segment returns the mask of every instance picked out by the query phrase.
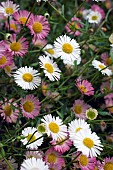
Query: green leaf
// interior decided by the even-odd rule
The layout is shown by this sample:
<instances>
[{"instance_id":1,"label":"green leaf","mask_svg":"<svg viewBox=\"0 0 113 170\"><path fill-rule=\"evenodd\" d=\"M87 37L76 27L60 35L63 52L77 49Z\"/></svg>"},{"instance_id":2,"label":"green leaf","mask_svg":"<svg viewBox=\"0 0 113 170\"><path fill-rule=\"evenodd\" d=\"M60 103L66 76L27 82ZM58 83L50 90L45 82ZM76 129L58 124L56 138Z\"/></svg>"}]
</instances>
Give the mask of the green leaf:
<instances>
[{"instance_id":1,"label":"green leaf","mask_svg":"<svg viewBox=\"0 0 113 170\"><path fill-rule=\"evenodd\" d=\"M99 115L106 116L108 116L113 117L109 112L103 111L98 111Z\"/></svg>"}]
</instances>

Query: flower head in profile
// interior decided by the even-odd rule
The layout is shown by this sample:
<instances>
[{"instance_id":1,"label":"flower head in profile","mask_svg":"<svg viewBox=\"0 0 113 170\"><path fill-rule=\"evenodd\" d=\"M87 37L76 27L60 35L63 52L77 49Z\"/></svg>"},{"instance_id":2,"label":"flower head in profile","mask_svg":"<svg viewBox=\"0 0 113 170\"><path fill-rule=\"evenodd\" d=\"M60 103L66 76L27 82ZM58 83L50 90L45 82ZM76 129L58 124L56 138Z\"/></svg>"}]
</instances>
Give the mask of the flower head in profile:
<instances>
[{"instance_id":1,"label":"flower head in profile","mask_svg":"<svg viewBox=\"0 0 113 170\"><path fill-rule=\"evenodd\" d=\"M41 69L42 67L44 70L45 76L46 76L52 81L58 80L57 81L60 79L60 72L61 72L57 65L53 60L52 58L51 60L49 56L41 56L39 57Z\"/></svg>"},{"instance_id":2,"label":"flower head in profile","mask_svg":"<svg viewBox=\"0 0 113 170\"><path fill-rule=\"evenodd\" d=\"M65 162L63 157L62 159L62 154L56 151L52 148L48 149L45 153L45 155L44 162L45 160L46 164L51 165L52 164L56 165L60 165L60 167L61 169L63 165L64 167Z\"/></svg>"},{"instance_id":3,"label":"flower head in profile","mask_svg":"<svg viewBox=\"0 0 113 170\"><path fill-rule=\"evenodd\" d=\"M38 132L36 128L32 127L29 127L25 128L22 130L21 137L25 139L21 139L21 143L22 141L23 145L26 145L26 148L35 149L33 148L38 148L39 145L40 147L43 142L43 139L42 134Z\"/></svg>"},{"instance_id":4,"label":"flower head in profile","mask_svg":"<svg viewBox=\"0 0 113 170\"><path fill-rule=\"evenodd\" d=\"M34 96L35 95L30 94L28 95L26 95L26 97L22 99L21 100L20 108L21 108L23 116L29 118L27 119L31 118L33 119L33 118L39 114L40 108L40 104L39 99Z\"/></svg>"},{"instance_id":5,"label":"flower head in profile","mask_svg":"<svg viewBox=\"0 0 113 170\"><path fill-rule=\"evenodd\" d=\"M46 130L47 135L52 137L54 141L55 140L61 140L65 138L66 136L67 138L67 126L63 124L62 120L58 117L54 118L56 117L51 117L53 116L49 114L45 116L44 115L43 119L40 120L45 124Z\"/></svg>"},{"instance_id":6,"label":"flower head in profile","mask_svg":"<svg viewBox=\"0 0 113 170\"><path fill-rule=\"evenodd\" d=\"M82 94L87 95L87 96L94 95L94 88L93 88L91 83L86 80L77 79L76 84L77 88L81 91Z\"/></svg>"},{"instance_id":7,"label":"flower head in profile","mask_svg":"<svg viewBox=\"0 0 113 170\"><path fill-rule=\"evenodd\" d=\"M77 151L74 155L73 153L72 160L75 159L74 163L75 161L74 166L76 168L80 168L82 170L90 170L88 169L93 170L94 170L94 168L96 164L97 160L96 162L96 158L91 157L93 158L91 158L85 155L78 151L78 153Z\"/></svg>"},{"instance_id":8,"label":"flower head in profile","mask_svg":"<svg viewBox=\"0 0 113 170\"><path fill-rule=\"evenodd\" d=\"M10 41L4 41L5 45L6 46L8 51L11 52L12 55L16 55L22 57L27 53L28 49L28 40L27 42L26 38L22 37L18 40L16 40L17 36L16 38L16 34L12 34L9 40Z\"/></svg>"},{"instance_id":9,"label":"flower head in profile","mask_svg":"<svg viewBox=\"0 0 113 170\"><path fill-rule=\"evenodd\" d=\"M77 151L81 151L82 153L83 154L87 156L88 157L97 157L101 153L103 146L101 143L100 139L96 134L94 131L92 134L91 130L87 129L86 130L82 130L80 131L76 134L76 138L73 142L74 145L77 149Z\"/></svg>"},{"instance_id":10,"label":"flower head in profile","mask_svg":"<svg viewBox=\"0 0 113 170\"><path fill-rule=\"evenodd\" d=\"M0 9L0 13L7 17L14 14L15 12L19 10L19 5L14 4L13 1L8 0L5 2L1 2Z\"/></svg>"},{"instance_id":11,"label":"flower head in profile","mask_svg":"<svg viewBox=\"0 0 113 170\"><path fill-rule=\"evenodd\" d=\"M79 18L75 17L71 18L72 19L68 22L70 23L67 23L65 27L66 31L70 34L73 34L75 36L79 36L81 34L80 29L84 26L80 23L81 21Z\"/></svg>"},{"instance_id":12,"label":"flower head in profile","mask_svg":"<svg viewBox=\"0 0 113 170\"><path fill-rule=\"evenodd\" d=\"M36 169L41 170L49 170L48 165L46 165L44 161L41 159L37 159L33 157L25 160L24 160L22 164L21 165L20 170L38 170Z\"/></svg>"},{"instance_id":13,"label":"flower head in profile","mask_svg":"<svg viewBox=\"0 0 113 170\"><path fill-rule=\"evenodd\" d=\"M57 56L61 57L61 59L65 61L66 60L70 61L71 62L78 59L79 57L80 59L80 47L76 40L75 39L71 39L70 37L66 35L62 35L62 36L56 38L55 43L54 41L54 45Z\"/></svg>"},{"instance_id":14,"label":"flower head in profile","mask_svg":"<svg viewBox=\"0 0 113 170\"><path fill-rule=\"evenodd\" d=\"M77 101L76 99L73 105L72 109L76 117L79 118L86 120L87 119L86 114L86 110L90 108L91 106L85 103L84 100L77 99Z\"/></svg>"},{"instance_id":15,"label":"flower head in profile","mask_svg":"<svg viewBox=\"0 0 113 170\"><path fill-rule=\"evenodd\" d=\"M28 25L27 25L31 32L31 34L35 36L39 39L43 39L47 37L50 30L50 26L48 22L44 16L40 15L34 15L36 16L32 15L30 18Z\"/></svg>"},{"instance_id":16,"label":"flower head in profile","mask_svg":"<svg viewBox=\"0 0 113 170\"><path fill-rule=\"evenodd\" d=\"M19 110L16 108L18 107L17 103L13 103L12 105L13 99L11 99L8 101L7 102L5 98L5 102L1 102L0 105L0 110L1 118L2 116L4 120L8 123L16 123L17 119L19 115Z\"/></svg>"},{"instance_id":17,"label":"flower head in profile","mask_svg":"<svg viewBox=\"0 0 113 170\"><path fill-rule=\"evenodd\" d=\"M95 59L95 60L92 61L92 66L93 64L94 68L99 69L97 70L101 71L101 73L105 75L105 74L109 76L113 75L112 74L112 71L108 68L107 67L104 63L102 63L99 61Z\"/></svg>"},{"instance_id":18,"label":"flower head in profile","mask_svg":"<svg viewBox=\"0 0 113 170\"><path fill-rule=\"evenodd\" d=\"M19 87L20 86L22 89L27 90L32 90L36 88L40 85L41 81L41 78L37 75L39 75L37 71L38 70L36 70L31 67L30 67L24 66L26 67L22 67L15 71L14 73L14 77L15 81Z\"/></svg>"}]
</instances>

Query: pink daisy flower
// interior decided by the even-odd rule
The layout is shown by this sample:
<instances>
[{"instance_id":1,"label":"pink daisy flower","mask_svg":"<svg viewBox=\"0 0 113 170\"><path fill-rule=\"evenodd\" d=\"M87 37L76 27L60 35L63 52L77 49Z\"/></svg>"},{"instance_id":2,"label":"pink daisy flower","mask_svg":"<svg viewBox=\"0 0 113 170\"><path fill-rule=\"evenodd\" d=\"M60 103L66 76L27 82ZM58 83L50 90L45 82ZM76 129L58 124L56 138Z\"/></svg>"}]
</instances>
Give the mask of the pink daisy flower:
<instances>
[{"instance_id":1,"label":"pink daisy flower","mask_svg":"<svg viewBox=\"0 0 113 170\"><path fill-rule=\"evenodd\" d=\"M13 1L8 0L5 2L1 2L0 9L0 13L7 17L14 14L14 12L18 11L19 9L19 5L14 4Z\"/></svg>"},{"instance_id":2,"label":"pink daisy flower","mask_svg":"<svg viewBox=\"0 0 113 170\"><path fill-rule=\"evenodd\" d=\"M82 94L87 95L87 96L94 95L94 88L93 88L91 83L86 80L82 80L81 82L80 78L78 78L75 85L76 85L79 90L80 90Z\"/></svg>"},{"instance_id":3,"label":"pink daisy flower","mask_svg":"<svg viewBox=\"0 0 113 170\"><path fill-rule=\"evenodd\" d=\"M113 93L111 93L105 96L104 97L107 110L111 113L113 113Z\"/></svg>"},{"instance_id":4,"label":"pink daisy flower","mask_svg":"<svg viewBox=\"0 0 113 170\"><path fill-rule=\"evenodd\" d=\"M41 86L43 95L46 96L50 97L51 93L50 89L49 84L43 81L42 80L42 85Z\"/></svg>"},{"instance_id":5,"label":"pink daisy flower","mask_svg":"<svg viewBox=\"0 0 113 170\"><path fill-rule=\"evenodd\" d=\"M49 170L61 170L62 168L59 164L55 164L54 163L47 165L49 166Z\"/></svg>"},{"instance_id":6,"label":"pink daisy flower","mask_svg":"<svg viewBox=\"0 0 113 170\"><path fill-rule=\"evenodd\" d=\"M109 92L111 90L110 87L110 82L108 81L104 82L103 81L100 87L101 94L102 93Z\"/></svg>"},{"instance_id":7,"label":"pink daisy flower","mask_svg":"<svg viewBox=\"0 0 113 170\"><path fill-rule=\"evenodd\" d=\"M15 108L19 107L18 106L17 103L13 103L12 105L13 99L10 99L8 102L5 98L5 101L0 103L0 113L2 118L3 116L4 121L5 119L7 123L16 123L19 113L19 110ZM14 105L14 109L13 107Z\"/></svg>"},{"instance_id":8,"label":"pink daisy flower","mask_svg":"<svg viewBox=\"0 0 113 170\"><path fill-rule=\"evenodd\" d=\"M31 15L30 15L30 12L26 10L19 10L18 12L15 12L13 16L14 16L14 18L19 24L25 25L25 24L28 25ZM29 16L30 15L30 16ZM29 17L29 18L28 18Z\"/></svg>"},{"instance_id":9,"label":"pink daisy flower","mask_svg":"<svg viewBox=\"0 0 113 170\"><path fill-rule=\"evenodd\" d=\"M102 17L103 20L105 18L105 14L104 10L97 5L96 6L95 4L91 6L91 9L94 11L96 11L100 13Z\"/></svg>"},{"instance_id":10,"label":"pink daisy flower","mask_svg":"<svg viewBox=\"0 0 113 170\"><path fill-rule=\"evenodd\" d=\"M10 77L12 76L12 71L18 68L16 67L14 62L10 65L8 65L4 67L4 70L6 74Z\"/></svg>"},{"instance_id":11,"label":"pink daisy flower","mask_svg":"<svg viewBox=\"0 0 113 170\"><path fill-rule=\"evenodd\" d=\"M12 34L10 38L10 41L4 41L6 48L7 46L8 52L9 50L12 54L13 55L17 55L21 57L23 57L23 55L25 55L27 53L28 49L28 41L25 39L27 38L21 37L17 42L16 37L17 39L16 34Z\"/></svg>"},{"instance_id":12,"label":"pink daisy flower","mask_svg":"<svg viewBox=\"0 0 113 170\"><path fill-rule=\"evenodd\" d=\"M41 159L43 159L44 153L41 151L37 151L33 150L35 151L31 150L33 151L26 151L25 155L23 155L27 158L25 159L28 159L32 157L39 159L43 158Z\"/></svg>"},{"instance_id":13,"label":"pink daisy flower","mask_svg":"<svg viewBox=\"0 0 113 170\"><path fill-rule=\"evenodd\" d=\"M1 53L0 56L0 68L6 68L4 67L8 66L12 65L13 61L13 56L11 54L6 51L6 52Z\"/></svg>"},{"instance_id":14,"label":"pink daisy flower","mask_svg":"<svg viewBox=\"0 0 113 170\"><path fill-rule=\"evenodd\" d=\"M5 45L4 46L4 41L0 41L0 59L2 57L2 53L4 53L7 49Z\"/></svg>"},{"instance_id":15,"label":"pink daisy flower","mask_svg":"<svg viewBox=\"0 0 113 170\"><path fill-rule=\"evenodd\" d=\"M113 170L113 157L109 158L111 157L108 157L104 158L104 159L102 163L102 167L98 170Z\"/></svg>"},{"instance_id":16,"label":"pink daisy flower","mask_svg":"<svg viewBox=\"0 0 113 170\"><path fill-rule=\"evenodd\" d=\"M84 100L82 100L78 99L77 101L76 99L73 105L72 109L76 117L79 118L86 120L87 119L86 114L86 110L90 108L91 108L91 106L85 103Z\"/></svg>"},{"instance_id":17,"label":"pink daisy flower","mask_svg":"<svg viewBox=\"0 0 113 170\"><path fill-rule=\"evenodd\" d=\"M34 16L32 15L28 24L28 28L30 29L32 35L36 36L38 39L43 39L48 36L48 34L50 30L50 26L48 22L44 16L40 15L36 15Z\"/></svg>"},{"instance_id":18,"label":"pink daisy flower","mask_svg":"<svg viewBox=\"0 0 113 170\"><path fill-rule=\"evenodd\" d=\"M66 31L70 34L73 34L75 36L79 36L81 34L80 29L84 26L80 23L81 21L79 18L75 17L74 16L71 20L70 22L69 20L69 24L68 22L65 27Z\"/></svg>"},{"instance_id":19,"label":"pink daisy flower","mask_svg":"<svg viewBox=\"0 0 113 170\"><path fill-rule=\"evenodd\" d=\"M72 141L69 139L67 138L69 137L65 138L61 140L55 141L57 140L53 140L50 142L53 146L54 150L55 150L59 152L63 153L69 150L70 150L70 146L72 145Z\"/></svg>"},{"instance_id":20,"label":"pink daisy flower","mask_svg":"<svg viewBox=\"0 0 113 170\"><path fill-rule=\"evenodd\" d=\"M21 28L20 29L20 25L18 25L18 23L16 21L12 20L10 20L10 30L16 33L19 33ZM7 21L5 23L6 28L9 28L9 25Z\"/></svg>"},{"instance_id":21,"label":"pink daisy flower","mask_svg":"<svg viewBox=\"0 0 113 170\"><path fill-rule=\"evenodd\" d=\"M47 40L45 39L38 39L36 35L34 38L33 36L32 42L34 46L42 48L47 44Z\"/></svg>"},{"instance_id":22,"label":"pink daisy flower","mask_svg":"<svg viewBox=\"0 0 113 170\"><path fill-rule=\"evenodd\" d=\"M102 61L101 62L105 64L107 66L111 65L112 63L112 59L107 52L103 52L105 53L102 53L100 57L101 57Z\"/></svg>"},{"instance_id":23,"label":"pink daisy flower","mask_svg":"<svg viewBox=\"0 0 113 170\"><path fill-rule=\"evenodd\" d=\"M27 119L32 118L33 119L35 117L39 114L40 108L40 104L39 99L34 96L35 95L30 94L28 95L26 95L26 97L22 99L21 100L20 108L21 108L23 116L29 118Z\"/></svg>"},{"instance_id":24,"label":"pink daisy flower","mask_svg":"<svg viewBox=\"0 0 113 170\"><path fill-rule=\"evenodd\" d=\"M78 151L78 153L77 151L74 155L73 153L73 159L75 159L74 162L75 160L74 167L76 168L80 168L82 170L94 170L94 169L96 162L96 158L92 158L85 156L87 155L81 154L82 153Z\"/></svg>"},{"instance_id":25,"label":"pink daisy flower","mask_svg":"<svg viewBox=\"0 0 113 170\"><path fill-rule=\"evenodd\" d=\"M54 150L53 148L49 148L45 153L45 155L44 162L45 160L46 164L51 165L49 164L59 165L61 169L65 164L64 158L62 158L62 154Z\"/></svg>"}]
</instances>

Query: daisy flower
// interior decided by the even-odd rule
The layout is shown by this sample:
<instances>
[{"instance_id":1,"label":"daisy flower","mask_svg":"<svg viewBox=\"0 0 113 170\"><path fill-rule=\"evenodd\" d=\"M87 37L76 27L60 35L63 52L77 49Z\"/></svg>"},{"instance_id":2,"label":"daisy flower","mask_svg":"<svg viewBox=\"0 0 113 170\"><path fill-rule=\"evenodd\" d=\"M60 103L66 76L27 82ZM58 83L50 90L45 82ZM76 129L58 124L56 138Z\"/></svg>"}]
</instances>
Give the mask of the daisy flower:
<instances>
[{"instance_id":1,"label":"daisy flower","mask_svg":"<svg viewBox=\"0 0 113 170\"><path fill-rule=\"evenodd\" d=\"M19 33L21 28L19 24L18 26L18 23L16 21L12 20L11 19L9 24L6 20L5 25L7 29L10 28L10 30L16 33ZM9 25L10 23L10 27Z\"/></svg>"},{"instance_id":2,"label":"daisy flower","mask_svg":"<svg viewBox=\"0 0 113 170\"><path fill-rule=\"evenodd\" d=\"M100 155L101 151L103 150L102 148L103 146L101 144L100 138L97 136L95 132L92 133L89 129L85 129L85 130L78 131L77 135L76 133L76 138L73 142L74 145L77 149L77 151L81 151L82 153L83 154L87 156L88 157L98 157L96 156Z\"/></svg>"},{"instance_id":3,"label":"daisy flower","mask_svg":"<svg viewBox=\"0 0 113 170\"><path fill-rule=\"evenodd\" d=\"M108 157L104 158L104 159L102 163L102 166L100 170L113 170L113 157L109 158L111 157Z\"/></svg>"},{"instance_id":4,"label":"daisy flower","mask_svg":"<svg viewBox=\"0 0 113 170\"><path fill-rule=\"evenodd\" d=\"M86 120L87 119L86 114L86 110L90 108L91 106L85 103L84 100L77 99L77 101L76 99L73 105L72 109L74 113L77 118L85 119Z\"/></svg>"},{"instance_id":5,"label":"daisy flower","mask_svg":"<svg viewBox=\"0 0 113 170\"><path fill-rule=\"evenodd\" d=\"M110 88L110 81L107 80L106 82L102 82L101 87L100 85L100 89L101 93L105 93L111 91L109 90L113 90L113 88Z\"/></svg>"},{"instance_id":6,"label":"daisy flower","mask_svg":"<svg viewBox=\"0 0 113 170\"><path fill-rule=\"evenodd\" d=\"M69 37L65 35L61 35L63 36L58 37L54 43L55 50L57 55L60 57L61 57L61 59L65 61L65 60L72 61L77 60L80 56L80 47L78 43L77 44L76 40L72 39Z\"/></svg>"},{"instance_id":7,"label":"daisy flower","mask_svg":"<svg viewBox=\"0 0 113 170\"><path fill-rule=\"evenodd\" d=\"M89 120L93 120L97 118L98 112L96 109L90 108L86 110L86 116Z\"/></svg>"},{"instance_id":8,"label":"daisy flower","mask_svg":"<svg viewBox=\"0 0 113 170\"><path fill-rule=\"evenodd\" d=\"M35 95L30 94L28 95L26 95L26 97L22 99L21 100L20 108L21 108L23 116L29 118L27 119L31 118L34 119L34 117L38 115L40 110L40 104L39 99L34 96Z\"/></svg>"},{"instance_id":9,"label":"daisy flower","mask_svg":"<svg viewBox=\"0 0 113 170\"><path fill-rule=\"evenodd\" d=\"M28 49L28 40L27 42L26 38L22 37L18 40L16 40L17 36L16 38L16 34L12 34L9 40L10 41L4 41L5 45L8 50L8 51L12 53L12 55L17 55L21 57L22 57L27 53Z\"/></svg>"},{"instance_id":10,"label":"daisy flower","mask_svg":"<svg viewBox=\"0 0 113 170\"><path fill-rule=\"evenodd\" d=\"M45 47L46 43L47 45L47 40L45 39L39 39L35 36L34 38L33 36L32 42L34 46L41 48Z\"/></svg>"},{"instance_id":11,"label":"daisy flower","mask_svg":"<svg viewBox=\"0 0 113 170\"><path fill-rule=\"evenodd\" d=\"M50 142L53 146L54 150L58 151L59 152L64 153L69 150L70 150L70 146L72 145L72 142L69 138L68 140L68 135L67 138L65 138L61 140L55 141L57 140L53 140Z\"/></svg>"},{"instance_id":12,"label":"daisy flower","mask_svg":"<svg viewBox=\"0 0 113 170\"><path fill-rule=\"evenodd\" d=\"M6 74L10 77L12 76L12 71L18 68L16 67L14 62L10 65L8 65L4 67L4 70Z\"/></svg>"},{"instance_id":13,"label":"daisy flower","mask_svg":"<svg viewBox=\"0 0 113 170\"><path fill-rule=\"evenodd\" d=\"M5 2L1 2L0 9L0 13L3 14L5 14L3 15L7 17L11 15L12 15L17 11L19 10L19 5L14 4L13 1L8 0Z\"/></svg>"},{"instance_id":14,"label":"daisy flower","mask_svg":"<svg viewBox=\"0 0 113 170\"><path fill-rule=\"evenodd\" d=\"M103 20L105 17L105 13L103 9L98 6L98 5L95 4L91 6L91 9L94 11L96 11L100 13L102 17Z\"/></svg>"},{"instance_id":15,"label":"daisy flower","mask_svg":"<svg viewBox=\"0 0 113 170\"><path fill-rule=\"evenodd\" d=\"M87 16L88 21L89 23L93 23L97 24L100 23L101 19L102 19L102 15L97 11L93 11L93 9Z\"/></svg>"},{"instance_id":16,"label":"daisy flower","mask_svg":"<svg viewBox=\"0 0 113 170\"><path fill-rule=\"evenodd\" d=\"M50 57L58 58L57 57L57 55L53 45L49 44L47 44L43 49L45 54Z\"/></svg>"},{"instance_id":17,"label":"daisy flower","mask_svg":"<svg viewBox=\"0 0 113 170\"><path fill-rule=\"evenodd\" d=\"M47 135L52 137L54 141L55 140L60 140L61 138L61 140L66 137L67 137L67 129L66 125L63 125L63 123L61 119L58 118L60 117L51 117L53 116L49 114L45 116L44 117L44 118L40 120L45 124L46 128L46 131Z\"/></svg>"},{"instance_id":18,"label":"daisy flower","mask_svg":"<svg viewBox=\"0 0 113 170\"><path fill-rule=\"evenodd\" d=\"M75 159L75 162L78 162L76 163L74 163L74 167L76 168L80 168L82 170L94 170L95 165L97 161L96 162L96 158L92 158L85 156L87 155L81 154L81 152L76 152L76 154L73 154L73 159Z\"/></svg>"},{"instance_id":19,"label":"daisy flower","mask_svg":"<svg viewBox=\"0 0 113 170\"><path fill-rule=\"evenodd\" d=\"M102 61L102 63L103 63L107 66L111 65L112 63L112 58L108 56L110 55L106 52L105 52L103 53L102 53L100 57L101 57Z\"/></svg>"},{"instance_id":20,"label":"daisy flower","mask_svg":"<svg viewBox=\"0 0 113 170\"><path fill-rule=\"evenodd\" d=\"M60 165L61 169L62 167L65 163L64 158L62 158L62 154L56 151L52 148L50 148L45 152L45 156L44 160L46 163L46 164L50 165L51 164Z\"/></svg>"},{"instance_id":21,"label":"daisy flower","mask_svg":"<svg viewBox=\"0 0 113 170\"><path fill-rule=\"evenodd\" d=\"M41 87L43 95L46 96L50 97L51 93L50 89L49 84L43 81L42 82Z\"/></svg>"},{"instance_id":22,"label":"daisy flower","mask_svg":"<svg viewBox=\"0 0 113 170\"><path fill-rule=\"evenodd\" d=\"M20 170L49 170L48 165L44 164L46 163L41 159L37 159L33 157L34 158L31 158L24 160L22 164L21 165Z\"/></svg>"},{"instance_id":23,"label":"daisy flower","mask_svg":"<svg viewBox=\"0 0 113 170\"><path fill-rule=\"evenodd\" d=\"M27 90L32 90L36 88L40 85L41 81L41 78L37 75L39 75L37 70L36 70L31 67L24 66L26 67L22 67L17 70L16 71L14 74L14 78L16 83L17 83L18 86L22 87L22 89Z\"/></svg>"},{"instance_id":24,"label":"daisy flower","mask_svg":"<svg viewBox=\"0 0 113 170\"><path fill-rule=\"evenodd\" d=\"M86 123L84 119L76 119L72 121L69 123L69 125L68 130L70 139L73 141L76 139L76 135L79 131L83 130L87 130L87 129L91 130L90 127L89 123L88 125L87 122Z\"/></svg>"},{"instance_id":25,"label":"daisy flower","mask_svg":"<svg viewBox=\"0 0 113 170\"><path fill-rule=\"evenodd\" d=\"M33 149L38 147L39 145L40 147L43 142L43 139L42 134L39 133L36 128L32 127L26 127L28 128L24 128L24 130L22 130L21 136L22 138L25 137L24 139L21 139L21 143L22 142L24 146L25 144L27 149L28 148Z\"/></svg>"},{"instance_id":26,"label":"daisy flower","mask_svg":"<svg viewBox=\"0 0 113 170\"><path fill-rule=\"evenodd\" d=\"M25 159L28 159L33 157L39 159L43 158L44 153L41 151L37 151L33 150L35 151L26 151L25 155L23 155L27 158Z\"/></svg>"},{"instance_id":27,"label":"daisy flower","mask_svg":"<svg viewBox=\"0 0 113 170\"><path fill-rule=\"evenodd\" d=\"M28 25L27 25L31 32L31 34L35 36L39 39L43 39L48 36L48 34L50 30L50 26L48 22L44 16L40 15L34 15L36 16L32 15L30 18Z\"/></svg>"},{"instance_id":28,"label":"daisy flower","mask_svg":"<svg viewBox=\"0 0 113 170\"><path fill-rule=\"evenodd\" d=\"M101 73L105 75L106 73L109 77L110 76L112 75L112 71L108 68L107 69L105 64L100 62L101 61L95 60L94 61L93 59L92 64L94 67L95 68L99 70L100 72L101 70Z\"/></svg>"},{"instance_id":29,"label":"daisy flower","mask_svg":"<svg viewBox=\"0 0 113 170\"><path fill-rule=\"evenodd\" d=\"M76 59L71 61L67 60L63 60L63 62L65 65L74 66L74 62L76 62L77 65L79 65L81 61L81 57L80 56Z\"/></svg>"},{"instance_id":30,"label":"daisy flower","mask_svg":"<svg viewBox=\"0 0 113 170\"><path fill-rule=\"evenodd\" d=\"M10 54L12 53L4 52L0 54L0 68L6 68L4 67L9 66L13 64L13 56Z\"/></svg>"},{"instance_id":31,"label":"daisy flower","mask_svg":"<svg viewBox=\"0 0 113 170\"><path fill-rule=\"evenodd\" d=\"M80 29L84 26L80 23L81 21L79 18L75 17L71 18L72 19L68 22L70 23L67 23L65 27L66 31L70 34L73 34L75 36L79 36L81 34Z\"/></svg>"},{"instance_id":32,"label":"daisy flower","mask_svg":"<svg viewBox=\"0 0 113 170\"><path fill-rule=\"evenodd\" d=\"M111 93L105 96L104 97L107 110L111 113L113 113L113 93Z\"/></svg>"},{"instance_id":33,"label":"daisy flower","mask_svg":"<svg viewBox=\"0 0 113 170\"><path fill-rule=\"evenodd\" d=\"M2 116L4 120L8 123L16 123L17 119L19 115L19 110L17 109L18 105L15 103L12 104L13 100L14 99L11 99L8 101L7 102L5 98L5 102L1 102L0 105L0 110L1 118Z\"/></svg>"},{"instance_id":34,"label":"daisy flower","mask_svg":"<svg viewBox=\"0 0 113 170\"><path fill-rule=\"evenodd\" d=\"M51 59L47 56L41 56L39 57L41 69L42 67L44 70L45 76L46 76L52 81L53 81L57 80L57 82L59 78L60 80L60 72L61 72L56 63L52 61L54 60L52 59Z\"/></svg>"},{"instance_id":35,"label":"daisy flower","mask_svg":"<svg viewBox=\"0 0 113 170\"><path fill-rule=\"evenodd\" d=\"M16 21L20 24L25 25L25 24L28 25L29 21L31 16L29 16L30 14L30 12L26 10L20 10L17 12L15 12L13 16ZM28 19L28 17L29 17L29 18Z\"/></svg>"},{"instance_id":36,"label":"daisy flower","mask_svg":"<svg viewBox=\"0 0 113 170\"><path fill-rule=\"evenodd\" d=\"M77 89L78 88L81 92L81 93L88 96L93 95L94 95L94 88L93 88L91 83L86 80L81 80L78 78L76 82Z\"/></svg>"}]
</instances>

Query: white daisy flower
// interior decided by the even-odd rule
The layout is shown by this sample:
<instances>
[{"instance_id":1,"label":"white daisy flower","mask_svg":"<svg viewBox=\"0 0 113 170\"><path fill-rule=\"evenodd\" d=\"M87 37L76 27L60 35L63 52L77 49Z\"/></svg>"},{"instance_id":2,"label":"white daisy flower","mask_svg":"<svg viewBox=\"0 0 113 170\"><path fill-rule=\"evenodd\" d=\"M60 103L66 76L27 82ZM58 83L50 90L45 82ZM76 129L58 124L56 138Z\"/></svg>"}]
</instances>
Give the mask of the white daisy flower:
<instances>
[{"instance_id":1,"label":"white daisy flower","mask_svg":"<svg viewBox=\"0 0 113 170\"><path fill-rule=\"evenodd\" d=\"M100 23L101 19L102 19L102 15L97 11L93 11L93 9L87 16L88 22L91 23L96 23L96 24Z\"/></svg>"},{"instance_id":2,"label":"white daisy flower","mask_svg":"<svg viewBox=\"0 0 113 170\"><path fill-rule=\"evenodd\" d=\"M72 39L66 35L61 35L63 36L58 37L54 43L55 50L58 56L62 58L61 59L65 61L66 60L71 61L78 60L76 59L80 58L80 47L78 43L77 44L76 40Z\"/></svg>"},{"instance_id":3,"label":"white daisy flower","mask_svg":"<svg viewBox=\"0 0 113 170\"><path fill-rule=\"evenodd\" d=\"M95 60L94 61L93 59L92 64L94 67L95 68L99 70L100 72L101 70L101 73L105 75L106 73L109 77L110 76L112 75L112 71L108 68L107 69L105 64L100 62L101 61Z\"/></svg>"},{"instance_id":4,"label":"white daisy flower","mask_svg":"<svg viewBox=\"0 0 113 170\"><path fill-rule=\"evenodd\" d=\"M87 20L87 15L93 10L89 9L86 9L82 11L82 15L85 20Z\"/></svg>"},{"instance_id":5,"label":"white daisy flower","mask_svg":"<svg viewBox=\"0 0 113 170\"><path fill-rule=\"evenodd\" d=\"M1 2L0 9L0 13L7 17L8 16L13 15L13 13L17 12L19 9L19 5L13 4L13 1L8 0L5 2Z\"/></svg>"},{"instance_id":6,"label":"white daisy flower","mask_svg":"<svg viewBox=\"0 0 113 170\"><path fill-rule=\"evenodd\" d=\"M67 137L67 129L66 125L63 125L63 123L61 119L58 118L60 117L51 117L53 116L49 114L49 115L44 116L44 118L40 120L45 124L46 130L47 135L52 137L53 139L54 140L58 140L56 141L61 140Z\"/></svg>"},{"instance_id":7,"label":"white daisy flower","mask_svg":"<svg viewBox=\"0 0 113 170\"><path fill-rule=\"evenodd\" d=\"M49 56L40 56L39 59L41 61L40 64L41 68L44 68L45 77L46 76L52 81L57 80L57 82L59 78L60 80L60 72L61 72L56 63L52 61L54 60L52 59L50 59Z\"/></svg>"},{"instance_id":8,"label":"white daisy flower","mask_svg":"<svg viewBox=\"0 0 113 170\"><path fill-rule=\"evenodd\" d=\"M77 65L79 65L81 61L81 57L78 57L77 60L70 61L68 60L63 60L63 62L64 64L74 66L74 61L76 61Z\"/></svg>"},{"instance_id":9,"label":"white daisy flower","mask_svg":"<svg viewBox=\"0 0 113 170\"><path fill-rule=\"evenodd\" d=\"M57 55L53 45L49 44L47 44L43 49L45 54L50 57L58 58L57 57Z\"/></svg>"},{"instance_id":10,"label":"white daisy flower","mask_svg":"<svg viewBox=\"0 0 113 170\"><path fill-rule=\"evenodd\" d=\"M89 123L88 125L87 122L86 123L84 119L79 119L81 118L77 119L76 119L70 122L69 125L68 129L69 135L71 140L74 141L76 139L76 135L79 131L88 129L91 130L90 127Z\"/></svg>"},{"instance_id":11,"label":"white daisy flower","mask_svg":"<svg viewBox=\"0 0 113 170\"><path fill-rule=\"evenodd\" d=\"M24 161L21 165L20 170L49 170L48 165L44 164L46 163L41 159L37 159L33 157L25 160Z\"/></svg>"},{"instance_id":12,"label":"white daisy flower","mask_svg":"<svg viewBox=\"0 0 113 170\"><path fill-rule=\"evenodd\" d=\"M76 135L76 139L73 142L74 145L77 149L77 151L81 151L82 153L88 157L90 156L91 157L97 157L98 154L99 156L101 152L99 152L103 150L102 148L103 146L101 144L100 138L99 138L94 131L93 133L88 129L86 129L84 130L79 131Z\"/></svg>"},{"instance_id":13,"label":"white daisy flower","mask_svg":"<svg viewBox=\"0 0 113 170\"><path fill-rule=\"evenodd\" d=\"M36 148L42 144L43 140L42 134L38 132L36 128L32 127L27 127L26 129L25 127L23 131L22 129L22 133L21 136L26 138L22 139L21 138L21 142L24 144L22 145L26 145L26 148L31 148L32 149Z\"/></svg>"},{"instance_id":14,"label":"white daisy flower","mask_svg":"<svg viewBox=\"0 0 113 170\"><path fill-rule=\"evenodd\" d=\"M32 90L36 88L40 85L41 81L41 78L37 75L39 75L37 71L38 70L35 70L31 67L24 66L26 67L22 67L17 70L14 74L14 78L16 83L17 83L18 86L22 87L22 89L27 90Z\"/></svg>"}]
</instances>

